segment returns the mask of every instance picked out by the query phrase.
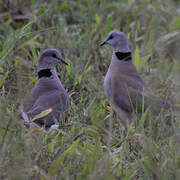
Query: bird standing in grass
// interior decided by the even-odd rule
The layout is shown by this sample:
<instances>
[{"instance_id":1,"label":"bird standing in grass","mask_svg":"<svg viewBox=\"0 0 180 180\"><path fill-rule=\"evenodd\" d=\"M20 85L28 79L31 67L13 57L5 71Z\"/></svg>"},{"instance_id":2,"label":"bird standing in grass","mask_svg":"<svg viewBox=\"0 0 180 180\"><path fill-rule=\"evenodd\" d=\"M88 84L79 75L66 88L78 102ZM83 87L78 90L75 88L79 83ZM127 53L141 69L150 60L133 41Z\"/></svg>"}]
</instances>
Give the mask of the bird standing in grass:
<instances>
[{"instance_id":1,"label":"bird standing in grass","mask_svg":"<svg viewBox=\"0 0 180 180\"><path fill-rule=\"evenodd\" d=\"M112 60L104 80L104 87L105 93L113 110L114 110L119 117L124 127L125 131L127 131L127 122L132 120L133 113L140 115L147 107L151 107L151 110L158 112L160 112L161 108L165 108L166 106L161 98L155 96L151 90L144 82L138 73L134 65L132 60L132 56L131 52L126 35L122 32L113 30L109 33L107 38L104 42L100 44L102 46L108 44L112 46L113 50Z\"/></svg>"},{"instance_id":2,"label":"bird standing in grass","mask_svg":"<svg viewBox=\"0 0 180 180\"><path fill-rule=\"evenodd\" d=\"M53 125L59 123L57 122L61 122L63 118L67 116L69 109L69 101L70 103L69 97L61 82L58 77L56 73L56 65L61 62L67 65L67 64L63 59L61 53L61 52L56 49L45 49L47 50L43 51L40 57L38 67L38 80L31 92L28 104L24 109L22 105L20 107L21 114L25 122L30 123L34 123L38 126L47 128L48 129ZM32 122L30 120L42 113L46 111L45 115L41 115L44 117L34 118L36 119Z\"/></svg>"}]
</instances>

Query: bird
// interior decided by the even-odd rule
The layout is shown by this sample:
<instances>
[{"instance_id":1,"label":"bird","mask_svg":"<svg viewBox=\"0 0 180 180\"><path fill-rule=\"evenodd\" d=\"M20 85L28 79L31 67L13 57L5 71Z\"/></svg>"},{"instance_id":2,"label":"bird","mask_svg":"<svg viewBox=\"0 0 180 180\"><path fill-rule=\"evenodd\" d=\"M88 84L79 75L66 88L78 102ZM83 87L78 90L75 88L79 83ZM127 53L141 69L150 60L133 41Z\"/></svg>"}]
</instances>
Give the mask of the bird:
<instances>
[{"instance_id":1,"label":"bird","mask_svg":"<svg viewBox=\"0 0 180 180\"><path fill-rule=\"evenodd\" d=\"M62 121L62 119L66 117L68 115L70 106L70 99L58 76L57 75L56 70L56 66L58 63L62 63L66 65L68 65L66 61L62 58L62 55L60 51L56 49L47 49L42 52L42 53L38 62L38 66L37 70L38 74L38 79L31 92L29 96L28 100L26 100L26 106L22 105L21 103L19 110L20 108L21 115L26 123L32 123L39 127L43 127L47 130L53 125L58 123ZM40 114L49 110L51 111L42 117L36 118L35 117ZM31 122L30 122L32 118L36 119Z\"/></svg>"},{"instance_id":2,"label":"bird","mask_svg":"<svg viewBox=\"0 0 180 180\"><path fill-rule=\"evenodd\" d=\"M159 97L154 94L151 89L143 80L139 74L133 62L132 55L127 36L122 31L114 30L109 33L107 37L99 46L103 46L107 44L111 46L113 50L112 59L109 67L104 79L104 90L110 104L112 108L118 116L123 126L125 132L127 132L127 126L128 122L132 122L133 114L137 114L137 117L141 117L143 111L150 107L152 111L156 112L160 112L161 108L166 108L167 106L165 102Z\"/></svg>"}]
</instances>

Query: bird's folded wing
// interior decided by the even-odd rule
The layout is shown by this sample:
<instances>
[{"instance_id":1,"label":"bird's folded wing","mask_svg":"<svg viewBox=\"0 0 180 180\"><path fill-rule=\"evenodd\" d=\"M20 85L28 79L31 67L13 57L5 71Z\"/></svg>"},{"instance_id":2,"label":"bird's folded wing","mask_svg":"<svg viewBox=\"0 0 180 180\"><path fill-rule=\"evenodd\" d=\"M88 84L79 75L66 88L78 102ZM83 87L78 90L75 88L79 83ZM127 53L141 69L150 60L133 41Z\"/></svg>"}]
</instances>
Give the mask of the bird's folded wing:
<instances>
[{"instance_id":1,"label":"bird's folded wing","mask_svg":"<svg viewBox=\"0 0 180 180\"><path fill-rule=\"evenodd\" d=\"M41 113L41 112L46 110L50 108L52 108L54 110L64 111L68 109L69 105L69 98L66 92L56 91L51 91L49 92L44 94L38 97L38 98L35 102L33 106L29 109L28 114L32 114L30 115L34 116Z\"/></svg>"},{"instance_id":2,"label":"bird's folded wing","mask_svg":"<svg viewBox=\"0 0 180 180\"><path fill-rule=\"evenodd\" d=\"M145 92L146 91L144 88L144 91L138 91L137 90L130 87L129 87L126 94L122 95L115 96L114 101L120 108L127 112L131 112L134 111L138 113L140 113L146 109L148 107L154 108L153 109L153 111L160 111L161 107L163 107L162 102L162 100L154 95L149 96L149 94Z\"/></svg>"},{"instance_id":3,"label":"bird's folded wing","mask_svg":"<svg viewBox=\"0 0 180 180\"><path fill-rule=\"evenodd\" d=\"M122 77L121 83L117 83L119 84L113 89L115 89L115 93L114 100L115 102L119 107L127 112L130 112L135 111L139 113L140 113L148 107L150 106L152 107L156 107L156 110L159 111L159 110L162 106L162 100L154 95L150 88L147 87L141 79L140 76L129 76L131 77L126 76L122 76L118 79L121 79Z\"/></svg>"}]
</instances>

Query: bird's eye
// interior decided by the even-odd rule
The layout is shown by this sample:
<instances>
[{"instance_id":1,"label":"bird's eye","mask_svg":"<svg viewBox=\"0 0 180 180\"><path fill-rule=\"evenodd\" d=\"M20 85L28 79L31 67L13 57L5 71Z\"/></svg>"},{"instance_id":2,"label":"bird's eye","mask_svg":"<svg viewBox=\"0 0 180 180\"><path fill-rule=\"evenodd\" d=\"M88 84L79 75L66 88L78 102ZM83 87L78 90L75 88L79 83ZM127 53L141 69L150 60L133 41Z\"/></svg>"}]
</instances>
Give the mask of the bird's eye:
<instances>
[{"instance_id":1,"label":"bird's eye","mask_svg":"<svg viewBox=\"0 0 180 180\"><path fill-rule=\"evenodd\" d=\"M55 53L54 54L53 52L52 57L56 58L57 57Z\"/></svg>"},{"instance_id":2,"label":"bird's eye","mask_svg":"<svg viewBox=\"0 0 180 180\"><path fill-rule=\"evenodd\" d=\"M111 36L110 34L109 40L113 38L112 34Z\"/></svg>"}]
</instances>

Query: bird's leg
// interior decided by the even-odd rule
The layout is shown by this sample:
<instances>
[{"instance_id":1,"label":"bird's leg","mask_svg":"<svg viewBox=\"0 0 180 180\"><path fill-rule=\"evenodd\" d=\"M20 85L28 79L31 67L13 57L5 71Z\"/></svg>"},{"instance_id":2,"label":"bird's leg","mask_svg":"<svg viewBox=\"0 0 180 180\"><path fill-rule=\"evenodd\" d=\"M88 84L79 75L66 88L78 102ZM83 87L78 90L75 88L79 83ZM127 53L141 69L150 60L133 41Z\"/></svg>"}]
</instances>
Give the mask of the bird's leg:
<instances>
[{"instance_id":1,"label":"bird's leg","mask_svg":"<svg viewBox=\"0 0 180 180\"><path fill-rule=\"evenodd\" d=\"M115 105L113 105L113 108L116 113L117 117L119 118L120 122L122 125L122 130L123 134L122 132L122 138L125 138L127 135L128 128L129 118L127 116L126 111L125 113L122 109Z\"/></svg>"},{"instance_id":2,"label":"bird's leg","mask_svg":"<svg viewBox=\"0 0 180 180\"><path fill-rule=\"evenodd\" d=\"M108 147L110 147L112 143L112 139L110 133L111 135L112 134L113 128L113 121L114 111L111 107L110 111L110 115L109 124L109 130L110 134L108 136L108 140L107 143Z\"/></svg>"},{"instance_id":3,"label":"bird's leg","mask_svg":"<svg viewBox=\"0 0 180 180\"><path fill-rule=\"evenodd\" d=\"M122 138L125 138L127 135L128 127L127 129L127 124L123 124L122 122L123 127L122 125Z\"/></svg>"},{"instance_id":4,"label":"bird's leg","mask_svg":"<svg viewBox=\"0 0 180 180\"><path fill-rule=\"evenodd\" d=\"M54 115L52 117L53 120L55 125L58 125L59 124L58 121Z\"/></svg>"}]
</instances>

